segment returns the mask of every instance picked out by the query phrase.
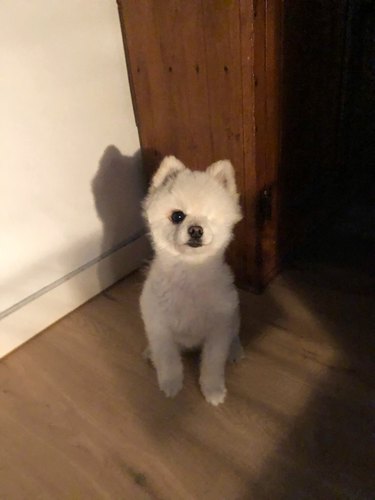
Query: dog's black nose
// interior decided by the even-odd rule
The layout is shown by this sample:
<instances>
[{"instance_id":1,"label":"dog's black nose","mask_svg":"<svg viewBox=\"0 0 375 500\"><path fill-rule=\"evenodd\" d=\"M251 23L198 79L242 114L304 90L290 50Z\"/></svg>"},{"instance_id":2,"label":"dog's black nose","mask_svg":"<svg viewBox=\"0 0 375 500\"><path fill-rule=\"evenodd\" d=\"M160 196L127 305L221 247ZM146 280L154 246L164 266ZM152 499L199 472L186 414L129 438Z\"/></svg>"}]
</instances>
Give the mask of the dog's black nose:
<instances>
[{"instance_id":1,"label":"dog's black nose","mask_svg":"<svg viewBox=\"0 0 375 500\"><path fill-rule=\"evenodd\" d=\"M196 240L200 239L203 235L203 229L201 226L195 225L194 226L190 226L188 229L188 233L191 238L195 240Z\"/></svg>"}]
</instances>

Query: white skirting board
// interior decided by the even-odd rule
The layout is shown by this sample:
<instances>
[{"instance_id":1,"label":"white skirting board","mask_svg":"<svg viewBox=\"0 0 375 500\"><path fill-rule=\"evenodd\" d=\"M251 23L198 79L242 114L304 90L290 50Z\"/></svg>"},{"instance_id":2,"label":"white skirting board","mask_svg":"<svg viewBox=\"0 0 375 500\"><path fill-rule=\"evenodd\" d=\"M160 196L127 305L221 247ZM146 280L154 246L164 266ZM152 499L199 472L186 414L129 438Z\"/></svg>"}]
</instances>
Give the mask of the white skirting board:
<instances>
[{"instance_id":1,"label":"white skirting board","mask_svg":"<svg viewBox=\"0 0 375 500\"><path fill-rule=\"evenodd\" d=\"M106 253L74 272L52 284L16 306L0 319L0 359L52 324L78 307L123 277L140 267L150 256L150 245L146 236L142 235L131 242L111 252Z\"/></svg>"}]
</instances>

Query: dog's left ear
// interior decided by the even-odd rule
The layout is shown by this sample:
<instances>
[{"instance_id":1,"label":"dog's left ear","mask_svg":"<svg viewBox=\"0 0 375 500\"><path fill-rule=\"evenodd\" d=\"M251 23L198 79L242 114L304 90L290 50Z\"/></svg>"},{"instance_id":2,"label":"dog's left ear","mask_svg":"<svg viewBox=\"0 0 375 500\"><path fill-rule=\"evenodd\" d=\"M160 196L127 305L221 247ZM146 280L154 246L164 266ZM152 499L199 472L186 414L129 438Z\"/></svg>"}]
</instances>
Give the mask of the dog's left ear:
<instances>
[{"instance_id":1,"label":"dog's left ear","mask_svg":"<svg viewBox=\"0 0 375 500\"><path fill-rule=\"evenodd\" d=\"M219 182L233 197L238 195L236 186L234 169L232 163L228 160L221 160L214 163L207 168L207 173Z\"/></svg>"},{"instance_id":2,"label":"dog's left ear","mask_svg":"<svg viewBox=\"0 0 375 500\"><path fill-rule=\"evenodd\" d=\"M158 169L154 175L151 182L150 190L156 189L166 183L171 179L175 178L180 172L186 168L184 164L174 156L166 156L162 161Z\"/></svg>"}]
</instances>

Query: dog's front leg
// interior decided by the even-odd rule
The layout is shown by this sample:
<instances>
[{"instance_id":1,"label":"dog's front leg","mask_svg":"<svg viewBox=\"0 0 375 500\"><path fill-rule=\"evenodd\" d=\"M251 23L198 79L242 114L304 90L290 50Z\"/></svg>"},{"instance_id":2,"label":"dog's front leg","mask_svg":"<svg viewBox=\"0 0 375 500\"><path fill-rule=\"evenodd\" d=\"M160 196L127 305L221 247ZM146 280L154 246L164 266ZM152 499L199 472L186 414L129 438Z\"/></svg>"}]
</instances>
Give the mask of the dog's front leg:
<instances>
[{"instance_id":1,"label":"dog's front leg","mask_svg":"<svg viewBox=\"0 0 375 500\"><path fill-rule=\"evenodd\" d=\"M225 378L225 367L228 355L232 337L225 332L218 332L209 337L203 344L200 374L200 384L203 394L208 402L216 406L224 401L226 395Z\"/></svg>"},{"instance_id":2,"label":"dog's front leg","mask_svg":"<svg viewBox=\"0 0 375 500\"><path fill-rule=\"evenodd\" d=\"M159 387L164 392L167 397L173 397L181 390L183 383L183 368L180 353L177 345L173 340L171 335L167 333L154 337L149 335L149 341L151 357L153 363L156 369Z\"/></svg>"}]
</instances>

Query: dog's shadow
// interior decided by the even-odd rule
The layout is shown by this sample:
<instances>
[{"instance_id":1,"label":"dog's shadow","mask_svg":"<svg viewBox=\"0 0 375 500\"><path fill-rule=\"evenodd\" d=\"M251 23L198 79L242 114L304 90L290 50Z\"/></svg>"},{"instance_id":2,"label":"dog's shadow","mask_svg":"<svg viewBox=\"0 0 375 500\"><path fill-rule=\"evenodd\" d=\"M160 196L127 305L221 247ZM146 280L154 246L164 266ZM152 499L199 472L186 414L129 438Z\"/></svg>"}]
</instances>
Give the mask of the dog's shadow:
<instances>
[{"instance_id":1,"label":"dog's shadow","mask_svg":"<svg viewBox=\"0 0 375 500\"><path fill-rule=\"evenodd\" d=\"M105 150L100 160L97 172L91 184L96 211L102 223L103 229L101 248L101 256L106 258L105 266L103 260L99 262L98 269L99 280L103 289L108 282L113 281L121 275L121 269L119 269L119 263L114 257L116 250L127 245L141 236L145 231L141 210L141 203L146 191L146 183L140 149L132 156L122 155L117 147L110 145Z\"/></svg>"}]
</instances>

